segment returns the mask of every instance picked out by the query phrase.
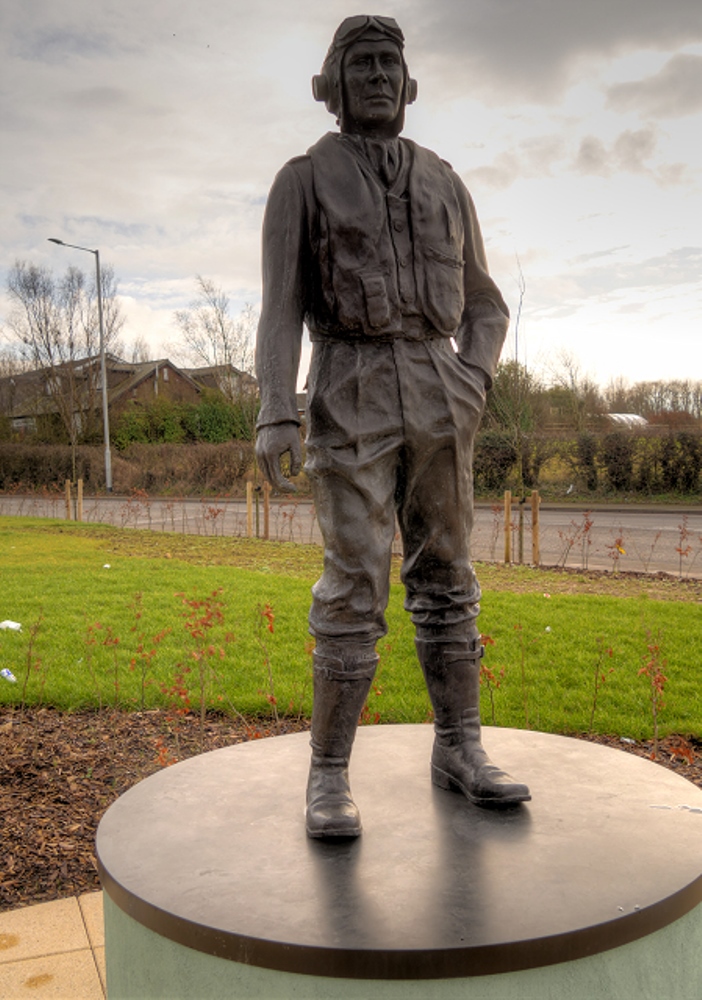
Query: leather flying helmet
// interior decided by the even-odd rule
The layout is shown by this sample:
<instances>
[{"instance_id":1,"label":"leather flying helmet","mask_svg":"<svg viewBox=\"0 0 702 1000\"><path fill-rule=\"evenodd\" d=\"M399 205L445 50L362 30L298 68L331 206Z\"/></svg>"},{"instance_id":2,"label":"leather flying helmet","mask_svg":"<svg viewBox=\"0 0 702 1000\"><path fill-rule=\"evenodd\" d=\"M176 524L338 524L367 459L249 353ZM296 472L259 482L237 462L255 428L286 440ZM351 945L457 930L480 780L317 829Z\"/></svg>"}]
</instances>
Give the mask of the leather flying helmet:
<instances>
[{"instance_id":1,"label":"leather flying helmet","mask_svg":"<svg viewBox=\"0 0 702 1000\"><path fill-rule=\"evenodd\" d=\"M400 119L404 118L404 106L415 101L417 94L417 82L410 78L408 68L404 58L404 35L394 18L374 15L355 15L345 19L336 31L319 75L315 75L312 80L313 95L317 101L324 102L329 112L335 115L338 121L342 116L343 89L341 77L344 52L349 46L363 38L387 38L397 46L401 53L404 73L404 91ZM403 124L400 120L398 132Z\"/></svg>"}]
</instances>

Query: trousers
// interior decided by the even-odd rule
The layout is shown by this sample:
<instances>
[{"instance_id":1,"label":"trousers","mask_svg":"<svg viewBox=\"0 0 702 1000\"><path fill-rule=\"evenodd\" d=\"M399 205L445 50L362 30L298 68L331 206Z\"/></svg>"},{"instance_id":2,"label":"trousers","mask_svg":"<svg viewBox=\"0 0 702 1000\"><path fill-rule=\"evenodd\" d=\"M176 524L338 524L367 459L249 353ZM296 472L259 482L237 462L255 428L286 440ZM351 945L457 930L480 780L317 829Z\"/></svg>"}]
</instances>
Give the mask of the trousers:
<instances>
[{"instance_id":1,"label":"trousers","mask_svg":"<svg viewBox=\"0 0 702 1000\"><path fill-rule=\"evenodd\" d=\"M472 626L479 612L480 588L470 560L470 540L473 518L472 460L474 439L485 403L483 372L462 361L448 338L420 340L365 341L321 341L314 344L308 383L306 464L324 544L323 574L314 586L309 620L310 632L318 638L374 643L387 632L386 620L392 548L398 524L403 548L401 579L405 588L405 607L424 636L436 629L462 633Z\"/></svg>"}]
</instances>

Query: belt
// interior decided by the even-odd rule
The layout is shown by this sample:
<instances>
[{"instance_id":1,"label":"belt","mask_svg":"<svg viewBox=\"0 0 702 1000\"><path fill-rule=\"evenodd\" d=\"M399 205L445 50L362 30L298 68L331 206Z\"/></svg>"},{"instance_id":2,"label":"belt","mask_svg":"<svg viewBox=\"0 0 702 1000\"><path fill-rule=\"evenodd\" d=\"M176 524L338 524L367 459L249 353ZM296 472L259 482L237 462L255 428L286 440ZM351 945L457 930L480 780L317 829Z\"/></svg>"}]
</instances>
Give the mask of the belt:
<instances>
[{"instance_id":1,"label":"belt","mask_svg":"<svg viewBox=\"0 0 702 1000\"><path fill-rule=\"evenodd\" d=\"M310 333L311 342L356 343L390 343L396 340L421 341L440 339L445 339L447 335L443 334L435 329L423 316L413 315L402 316L402 329L388 331L384 330L374 334L369 334L366 330L360 329L328 330L318 329Z\"/></svg>"}]
</instances>

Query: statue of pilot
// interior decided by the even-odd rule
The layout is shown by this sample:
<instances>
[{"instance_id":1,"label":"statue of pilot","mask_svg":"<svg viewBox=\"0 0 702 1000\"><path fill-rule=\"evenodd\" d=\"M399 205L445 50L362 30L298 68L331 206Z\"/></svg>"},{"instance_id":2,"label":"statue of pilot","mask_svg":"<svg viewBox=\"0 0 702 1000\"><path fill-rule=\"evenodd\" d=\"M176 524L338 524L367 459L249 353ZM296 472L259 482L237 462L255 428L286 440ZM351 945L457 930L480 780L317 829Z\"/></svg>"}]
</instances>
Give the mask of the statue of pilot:
<instances>
[{"instance_id":1,"label":"statue of pilot","mask_svg":"<svg viewBox=\"0 0 702 1000\"><path fill-rule=\"evenodd\" d=\"M417 94L403 55L404 35L393 18L361 15L345 19L336 32L319 76L313 79L314 94L337 119L340 131L324 135L307 153L288 162L276 176L267 204L263 230L263 301L255 356L261 395L256 451L263 474L275 488L289 489L280 461L288 453L293 476L302 465L296 390L303 323L314 343L308 382L306 463L324 543L324 572L314 587L309 626L315 640L311 764L307 792L306 831L313 839L358 837L362 822L351 794L348 767L357 724L377 666L376 643L385 634L391 555L397 517L403 544L402 580L416 636L416 648L434 711L435 739L431 762L432 781L440 787L459 791L478 806L512 805L530 799L529 789L490 762L480 742L479 691L481 644L476 624L481 592L470 561L473 443L508 325L508 310L489 272L472 198L455 172L434 153L401 137L406 106Z\"/></svg>"}]
</instances>

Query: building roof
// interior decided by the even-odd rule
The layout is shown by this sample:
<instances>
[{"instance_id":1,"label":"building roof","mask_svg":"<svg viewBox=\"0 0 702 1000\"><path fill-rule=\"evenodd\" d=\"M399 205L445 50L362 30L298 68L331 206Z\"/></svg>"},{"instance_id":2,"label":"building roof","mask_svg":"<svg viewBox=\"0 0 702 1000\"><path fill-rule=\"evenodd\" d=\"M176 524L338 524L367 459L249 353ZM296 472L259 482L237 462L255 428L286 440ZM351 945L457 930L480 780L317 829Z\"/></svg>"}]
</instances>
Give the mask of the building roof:
<instances>
[{"instance_id":1,"label":"building roof","mask_svg":"<svg viewBox=\"0 0 702 1000\"><path fill-rule=\"evenodd\" d=\"M205 388L220 389L223 383L234 383L250 390L257 388L257 380L247 372L242 371L230 364L217 365L205 366L197 368L184 368L180 370L188 375Z\"/></svg>"},{"instance_id":2,"label":"building roof","mask_svg":"<svg viewBox=\"0 0 702 1000\"><path fill-rule=\"evenodd\" d=\"M611 422L618 426L625 427L631 429L646 426L648 426L648 421L643 417L637 414L629 413L609 413L605 415Z\"/></svg>"},{"instance_id":3,"label":"building roof","mask_svg":"<svg viewBox=\"0 0 702 1000\"><path fill-rule=\"evenodd\" d=\"M47 367L0 378L0 405L15 421L57 411L57 406L50 390L51 381L71 377L76 380L73 388L76 410L83 410L91 404L91 397L100 405L101 397L99 391L101 385L99 371L93 382L89 382L89 374L99 368L101 356L95 355L52 367ZM252 392L257 386L256 379L230 365L210 366L199 368L180 368L167 358L141 362L130 362L108 353L106 359L108 382L108 402L110 406L129 395L148 379L156 379L162 370L167 369L175 373L179 379L189 384L195 393L200 394L204 388L220 389L224 380L236 381Z\"/></svg>"}]
</instances>

